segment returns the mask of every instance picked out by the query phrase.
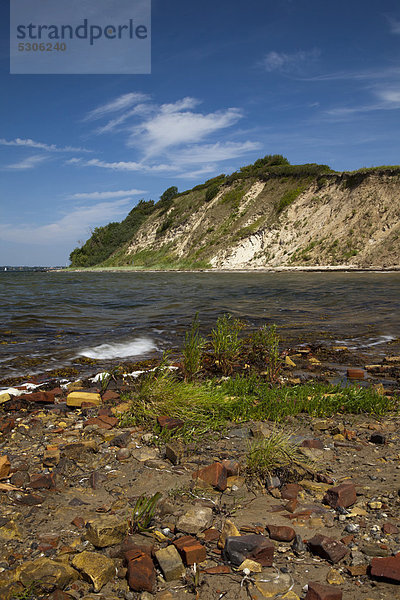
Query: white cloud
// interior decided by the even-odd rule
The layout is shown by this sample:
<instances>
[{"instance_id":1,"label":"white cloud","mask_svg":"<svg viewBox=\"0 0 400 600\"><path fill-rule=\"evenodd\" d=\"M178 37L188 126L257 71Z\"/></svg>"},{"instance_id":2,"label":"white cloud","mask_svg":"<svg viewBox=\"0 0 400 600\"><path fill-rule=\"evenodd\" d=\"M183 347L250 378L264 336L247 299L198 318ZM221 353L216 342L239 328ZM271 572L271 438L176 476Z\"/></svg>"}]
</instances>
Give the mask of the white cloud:
<instances>
[{"instance_id":1,"label":"white cloud","mask_svg":"<svg viewBox=\"0 0 400 600\"><path fill-rule=\"evenodd\" d=\"M391 34L392 33L398 35L400 34L400 20L393 17L387 16L390 27Z\"/></svg>"},{"instance_id":2,"label":"white cloud","mask_svg":"<svg viewBox=\"0 0 400 600\"><path fill-rule=\"evenodd\" d=\"M34 155L15 163L5 166L6 169L19 170L28 170L34 168L49 159L47 156L39 155Z\"/></svg>"},{"instance_id":3,"label":"white cloud","mask_svg":"<svg viewBox=\"0 0 400 600\"><path fill-rule=\"evenodd\" d=\"M14 225L8 224L0 225L0 239L17 243L24 244L46 245L50 243L58 244L62 242L67 242L74 244L79 237L87 237L87 232L88 228L125 216L127 212L127 206L131 201L130 197L120 200L108 202L102 202L94 205L86 206L81 206L71 210L55 222L45 225L28 224Z\"/></svg>"},{"instance_id":4,"label":"white cloud","mask_svg":"<svg viewBox=\"0 0 400 600\"><path fill-rule=\"evenodd\" d=\"M179 152L175 153L173 158L177 165L183 165L209 163L214 163L239 157L250 151L261 150L261 144L249 141L241 143L233 142L197 145L190 146L186 149Z\"/></svg>"},{"instance_id":5,"label":"white cloud","mask_svg":"<svg viewBox=\"0 0 400 600\"><path fill-rule=\"evenodd\" d=\"M90 199L101 200L115 198L119 198L136 195L143 194L147 192L143 190L132 189L130 190L123 190L100 192L80 193L76 193L68 197L71 199Z\"/></svg>"},{"instance_id":6,"label":"white cloud","mask_svg":"<svg viewBox=\"0 0 400 600\"><path fill-rule=\"evenodd\" d=\"M262 59L261 64L267 72L278 71L286 72L298 69L308 63L315 62L320 55L320 51L317 49L306 51L302 50L292 53L288 53L273 51L271 51Z\"/></svg>"},{"instance_id":7,"label":"white cloud","mask_svg":"<svg viewBox=\"0 0 400 600\"><path fill-rule=\"evenodd\" d=\"M41 149L50 152L90 152L92 151L82 148L77 148L69 146L63 147L59 147L53 144L49 145L41 142L37 142L31 139L27 139L17 138L13 140L7 140L3 138L0 138L0 145L7 146Z\"/></svg>"},{"instance_id":8,"label":"white cloud","mask_svg":"<svg viewBox=\"0 0 400 600\"><path fill-rule=\"evenodd\" d=\"M85 116L84 120L94 120L99 119L111 113L117 112L128 108L140 102L142 102L148 99L148 96L146 94L138 93L128 93L118 97L106 104L100 106L91 111Z\"/></svg>"},{"instance_id":9,"label":"white cloud","mask_svg":"<svg viewBox=\"0 0 400 600\"><path fill-rule=\"evenodd\" d=\"M144 115L152 111L150 105L143 104L139 104L132 109L126 112L120 116L110 120L110 121L103 126L97 128L95 131L96 134L103 134L108 133L113 131L120 125L121 125L129 119L137 115Z\"/></svg>"},{"instance_id":10,"label":"white cloud","mask_svg":"<svg viewBox=\"0 0 400 600\"><path fill-rule=\"evenodd\" d=\"M359 105L350 107L337 107L326 111L326 114L332 117L342 119L357 114L367 113L375 111L388 110L396 110L400 109L400 89L386 88L374 90L375 99L368 104Z\"/></svg>"},{"instance_id":11,"label":"white cloud","mask_svg":"<svg viewBox=\"0 0 400 600\"><path fill-rule=\"evenodd\" d=\"M242 111L236 108L230 108L212 113L204 114L187 110L193 107L197 101L191 98L187 98L174 104L162 105L156 115L143 122L133 130L128 142L129 146L138 146L144 149L147 157L156 155L161 153L170 147L196 143L210 135L235 124L242 118Z\"/></svg>"}]
</instances>

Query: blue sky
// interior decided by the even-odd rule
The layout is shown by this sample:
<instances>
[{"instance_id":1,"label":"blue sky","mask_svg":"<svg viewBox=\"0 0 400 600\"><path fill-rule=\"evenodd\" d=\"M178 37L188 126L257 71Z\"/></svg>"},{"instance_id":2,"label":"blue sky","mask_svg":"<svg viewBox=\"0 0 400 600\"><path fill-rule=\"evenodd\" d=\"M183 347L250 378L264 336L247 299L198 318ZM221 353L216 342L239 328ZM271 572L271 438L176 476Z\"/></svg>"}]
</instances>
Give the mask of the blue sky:
<instances>
[{"instance_id":1,"label":"blue sky","mask_svg":"<svg viewBox=\"0 0 400 600\"><path fill-rule=\"evenodd\" d=\"M333 4L314 0L253 0L189 2L185 0L152 0L152 73L148 75L9 75L9 13L6 1L0 6L0 264L49 265L66 264L70 251L89 236L90 228L123 218L141 198L157 200L165 189L173 184L183 191L220 173L229 173L265 154L283 154L293 163L314 162L328 164L338 171L383 164L399 164L400 114L400 5L397 1L339 0Z\"/></svg>"}]
</instances>

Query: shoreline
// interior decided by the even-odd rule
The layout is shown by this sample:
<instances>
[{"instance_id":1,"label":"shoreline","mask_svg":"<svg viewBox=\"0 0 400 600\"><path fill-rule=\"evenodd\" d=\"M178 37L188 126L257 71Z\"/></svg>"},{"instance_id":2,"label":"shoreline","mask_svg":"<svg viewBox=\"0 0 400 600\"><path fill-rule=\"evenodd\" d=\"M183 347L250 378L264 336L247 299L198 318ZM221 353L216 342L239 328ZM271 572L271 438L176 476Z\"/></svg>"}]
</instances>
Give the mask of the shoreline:
<instances>
[{"instance_id":1,"label":"shoreline","mask_svg":"<svg viewBox=\"0 0 400 600\"><path fill-rule=\"evenodd\" d=\"M318 272L373 273L396 273L400 272L400 265L389 267L374 266L370 267L359 267L348 265L320 265L316 266L290 266L268 267L253 268L249 269L244 268L236 269L217 268L211 269L149 269L130 267L100 267L78 268L54 269L50 272L76 272L80 273L89 272L107 272L162 273L168 272L191 273L270 273L293 272Z\"/></svg>"}]
</instances>

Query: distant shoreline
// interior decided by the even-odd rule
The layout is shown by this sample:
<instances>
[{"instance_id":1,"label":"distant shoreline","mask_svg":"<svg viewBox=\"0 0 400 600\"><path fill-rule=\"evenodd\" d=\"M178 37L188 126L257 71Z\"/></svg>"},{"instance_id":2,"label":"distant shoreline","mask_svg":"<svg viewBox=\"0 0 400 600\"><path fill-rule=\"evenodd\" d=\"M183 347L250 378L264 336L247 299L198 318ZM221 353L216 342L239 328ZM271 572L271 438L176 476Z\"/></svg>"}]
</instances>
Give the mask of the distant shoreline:
<instances>
[{"instance_id":1,"label":"distant shoreline","mask_svg":"<svg viewBox=\"0 0 400 600\"><path fill-rule=\"evenodd\" d=\"M149 269L130 267L69 268L65 269L55 270L51 272L64 272L68 273L75 272L109 272L156 273L168 273L172 272L187 273L259 273L300 272L358 272L362 273L381 272L400 272L400 265L389 267L371 266L373 267L358 267L346 265L321 265L319 266L288 266L234 269L217 268L213 269Z\"/></svg>"}]
</instances>

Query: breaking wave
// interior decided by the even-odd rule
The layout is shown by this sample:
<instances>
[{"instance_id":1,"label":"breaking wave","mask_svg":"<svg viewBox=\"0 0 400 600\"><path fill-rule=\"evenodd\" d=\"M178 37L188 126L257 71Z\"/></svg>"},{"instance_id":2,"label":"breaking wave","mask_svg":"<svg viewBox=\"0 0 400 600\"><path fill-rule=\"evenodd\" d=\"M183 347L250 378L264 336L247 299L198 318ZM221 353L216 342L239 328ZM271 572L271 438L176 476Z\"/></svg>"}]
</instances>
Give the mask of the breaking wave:
<instances>
[{"instance_id":1,"label":"breaking wave","mask_svg":"<svg viewBox=\"0 0 400 600\"><path fill-rule=\"evenodd\" d=\"M134 357L142 355L157 349L156 345L151 339L142 337L144 338L138 338L133 341L122 343L114 343L104 344L91 348L84 349L78 353L79 355L94 359L109 359Z\"/></svg>"}]
</instances>

